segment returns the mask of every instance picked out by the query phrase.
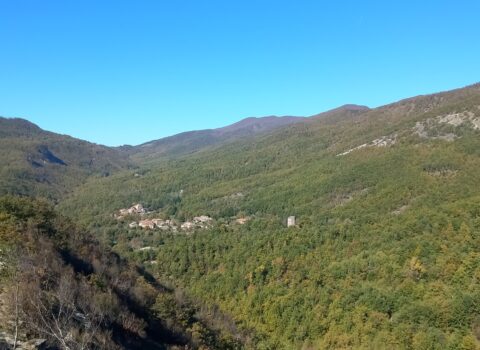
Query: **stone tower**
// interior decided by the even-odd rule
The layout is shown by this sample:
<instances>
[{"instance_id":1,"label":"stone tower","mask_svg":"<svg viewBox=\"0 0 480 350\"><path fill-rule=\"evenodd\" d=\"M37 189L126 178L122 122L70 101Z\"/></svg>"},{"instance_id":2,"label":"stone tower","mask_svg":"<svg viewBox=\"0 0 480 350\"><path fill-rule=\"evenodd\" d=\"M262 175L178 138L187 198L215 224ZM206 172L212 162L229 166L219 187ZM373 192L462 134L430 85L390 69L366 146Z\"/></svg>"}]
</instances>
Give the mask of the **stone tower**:
<instances>
[{"instance_id":1,"label":"stone tower","mask_svg":"<svg viewBox=\"0 0 480 350\"><path fill-rule=\"evenodd\" d=\"M289 216L287 220L287 227L292 227L296 225L296 220L295 216Z\"/></svg>"}]
</instances>

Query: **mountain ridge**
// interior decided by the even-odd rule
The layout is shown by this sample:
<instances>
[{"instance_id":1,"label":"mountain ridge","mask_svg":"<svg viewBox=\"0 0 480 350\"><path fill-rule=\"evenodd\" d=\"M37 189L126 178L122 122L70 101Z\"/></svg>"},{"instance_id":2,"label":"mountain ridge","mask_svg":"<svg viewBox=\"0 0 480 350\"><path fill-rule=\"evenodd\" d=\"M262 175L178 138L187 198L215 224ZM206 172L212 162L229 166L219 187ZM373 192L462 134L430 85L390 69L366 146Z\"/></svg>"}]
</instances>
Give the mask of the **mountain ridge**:
<instances>
[{"instance_id":1,"label":"mountain ridge","mask_svg":"<svg viewBox=\"0 0 480 350\"><path fill-rule=\"evenodd\" d=\"M277 116L273 115L261 117L248 117L231 124L217 128L185 131L180 133L153 140L137 145L126 145L111 147L78 139L69 135L60 134L45 130L27 119L21 118L10 118L0 117L0 138L36 136L69 138L93 145L118 151L141 162L148 159L167 157L168 158L186 155L214 146L242 138L254 136L272 131L276 129L299 123L309 122L315 119L328 118L334 118L341 114L348 113L352 116L368 111L369 107L351 104L346 105L310 116Z\"/></svg>"},{"instance_id":2,"label":"mountain ridge","mask_svg":"<svg viewBox=\"0 0 480 350\"><path fill-rule=\"evenodd\" d=\"M253 117L245 118L235 123L220 128L189 131L159 139L150 141L141 145L128 147L130 154L134 156L142 158L182 156L202 150L211 146L216 146L225 142L230 142L240 138L249 137L268 132L286 126L304 121L307 118L286 116L283 117L271 116L254 118Z\"/></svg>"},{"instance_id":3,"label":"mountain ridge","mask_svg":"<svg viewBox=\"0 0 480 350\"><path fill-rule=\"evenodd\" d=\"M46 131L33 123L21 118L0 118L0 144L5 151L0 156L0 161L7 166L0 167L0 172L5 180L0 185L0 193L21 194L27 195L32 193L49 197L55 192L54 198L59 198L72 190L91 176L108 176L118 171L135 168L146 162L161 162L222 147L247 138L251 140L282 130L305 128L308 129L317 124L323 128L348 123L352 120L356 123L370 123L372 114L382 118L392 114L398 116L411 114L414 110L418 112L417 103L421 104L424 112L442 103L446 97L450 99L476 91L480 85L476 83L463 88L409 98L372 109L361 105L349 104L308 117L276 116L258 117L250 117L220 128L190 131L152 141L136 146L109 147ZM366 131L371 134L372 129Z\"/></svg>"},{"instance_id":4,"label":"mountain ridge","mask_svg":"<svg viewBox=\"0 0 480 350\"><path fill-rule=\"evenodd\" d=\"M6 118L0 117L0 148L4 151L0 153L0 161L3 165L0 169L0 176L4 179L0 184L0 193L5 194L36 195L53 199L57 199L91 176L107 176L120 169L126 169L132 166L131 162L126 155L116 149L44 130L30 121L20 118Z\"/></svg>"},{"instance_id":5,"label":"mountain ridge","mask_svg":"<svg viewBox=\"0 0 480 350\"><path fill-rule=\"evenodd\" d=\"M278 116L248 117L229 125L220 128L189 131L144 143L137 146L123 146L125 150L134 157L142 161L154 158L165 157L169 158L183 156L207 149L211 147L215 147L244 138L248 138L268 133L281 128L303 123L308 123L317 119L330 118L333 122L336 117L348 118L357 116L369 110L369 107L352 104L347 104L334 109L310 116Z\"/></svg>"}]
</instances>

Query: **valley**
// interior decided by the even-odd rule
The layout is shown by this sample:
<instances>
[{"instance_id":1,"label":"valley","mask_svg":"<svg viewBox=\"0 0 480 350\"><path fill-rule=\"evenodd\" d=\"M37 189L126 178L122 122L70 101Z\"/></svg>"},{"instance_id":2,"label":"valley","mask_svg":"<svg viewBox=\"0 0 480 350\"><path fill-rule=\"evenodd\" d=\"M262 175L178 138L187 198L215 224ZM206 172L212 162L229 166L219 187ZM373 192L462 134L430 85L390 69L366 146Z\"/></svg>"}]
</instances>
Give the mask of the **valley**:
<instances>
[{"instance_id":1,"label":"valley","mask_svg":"<svg viewBox=\"0 0 480 350\"><path fill-rule=\"evenodd\" d=\"M230 136L217 139L209 132L188 133L138 146L109 148L46 132L24 121L1 119L0 143L12 151L4 152L0 190L1 195L46 196L54 207L47 217L58 215L78 227L73 232L59 228L66 240L49 236L61 253L65 249L76 254L90 249L69 240L88 231L94 246L102 247L129 266L133 285L124 290L134 290L145 311L145 333L131 339L148 341L156 323L163 324L165 337L176 336L167 347L274 349L381 349L386 344L395 349L473 349L480 340L480 255L480 141L478 123L480 116L480 84L456 90L411 98L373 109L350 105L309 118L245 121L213 133ZM29 214L17 214L5 198L0 221L12 235L17 220L28 234ZM103 293L115 287L113 274L107 267L94 267L94 273L102 282ZM287 217L295 217L295 225L287 225ZM135 268L149 278L137 276ZM231 136L232 130L238 130L238 137ZM36 225L44 225L40 216Z\"/></svg>"},{"instance_id":2,"label":"valley","mask_svg":"<svg viewBox=\"0 0 480 350\"><path fill-rule=\"evenodd\" d=\"M478 65L480 1L274 1L270 0L216 1L92 1L0 1L0 342L0 350L480 350L480 81Z\"/></svg>"}]
</instances>

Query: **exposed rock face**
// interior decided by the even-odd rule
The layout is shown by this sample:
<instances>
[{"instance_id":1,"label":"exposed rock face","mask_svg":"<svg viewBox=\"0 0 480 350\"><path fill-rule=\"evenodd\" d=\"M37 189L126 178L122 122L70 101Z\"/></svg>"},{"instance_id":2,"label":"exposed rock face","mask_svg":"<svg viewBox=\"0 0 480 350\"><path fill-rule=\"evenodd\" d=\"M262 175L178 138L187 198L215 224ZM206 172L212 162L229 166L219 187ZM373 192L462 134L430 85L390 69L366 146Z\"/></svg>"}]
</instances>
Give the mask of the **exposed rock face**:
<instances>
[{"instance_id":1,"label":"exposed rock face","mask_svg":"<svg viewBox=\"0 0 480 350\"><path fill-rule=\"evenodd\" d=\"M469 124L475 129L480 129L480 117L476 118L475 114L469 111L460 113L453 113L445 116L441 116L437 117L439 123L449 124L457 127L463 124Z\"/></svg>"},{"instance_id":2,"label":"exposed rock face","mask_svg":"<svg viewBox=\"0 0 480 350\"><path fill-rule=\"evenodd\" d=\"M453 141L459 137L455 132L445 131L445 127L441 126L449 126L456 128L464 126L477 130L480 130L480 118L474 112L468 111L458 113L452 113L431 118L426 119L422 121L417 122L413 128L413 134L418 136L423 139L433 140L437 139L447 141ZM379 138L347 150L341 153L337 154L337 156L344 156L352 152L368 147L385 147L394 145L397 142L398 134L392 134L394 135L383 136ZM412 134L411 130L408 134Z\"/></svg>"},{"instance_id":3,"label":"exposed rock face","mask_svg":"<svg viewBox=\"0 0 480 350\"><path fill-rule=\"evenodd\" d=\"M417 122L413 129L414 134L415 134L422 138L431 140L438 139L448 141L453 141L458 137L456 133L452 132L446 132L437 129L447 125L457 128L461 126L465 126L473 129L474 130L480 130L480 117L477 117L476 114L470 111L466 111L459 113L452 113L445 115L438 116L434 118L429 118L421 122Z\"/></svg>"},{"instance_id":4,"label":"exposed rock face","mask_svg":"<svg viewBox=\"0 0 480 350\"><path fill-rule=\"evenodd\" d=\"M343 156L348 154L354 151L367 147L385 147L393 145L396 143L397 135L395 134L396 135L383 136L377 139L372 140L371 142L360 145L337 155L338 156Z\"/></svg>"},{"instance_id":5,"label":"exposed rock face","mask_svg":"<svg viewBox=\"0 0 480 350\"><path fill-rule=\"evenodd\" d=\"M429 119L423 122L417 122L413 129L414 133L421 138L426 139L432 140L437 139L448 141L454 141L457 136L453 133L439 133L433 134L432 131L435 127L435 123L433 119Z\"/></svg>"}]
</instances>

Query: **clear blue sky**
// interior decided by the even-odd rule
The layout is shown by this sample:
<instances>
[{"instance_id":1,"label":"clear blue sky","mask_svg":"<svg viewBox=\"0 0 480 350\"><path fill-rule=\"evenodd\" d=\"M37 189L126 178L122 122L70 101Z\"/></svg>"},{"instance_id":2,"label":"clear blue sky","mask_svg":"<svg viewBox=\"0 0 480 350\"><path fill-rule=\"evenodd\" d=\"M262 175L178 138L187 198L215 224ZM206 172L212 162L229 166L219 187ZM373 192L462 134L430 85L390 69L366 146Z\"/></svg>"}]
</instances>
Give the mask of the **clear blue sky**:
<instances>
[{"instance_id":1,"label":"clear blue sky","mask_svg":"<svg viewBox=\"0 0 480 350\"><path fill-rule=\"evenodd\" d=\"M339 1L265 0L218 1L200 0L104 1L0 0L0 116L26 118L49 130L108 145L135 144L188 130L223 126L248 116L279 115L309 115L348 103L377 106L415 95L460 87L480 80L480 0Z\"/></svg>"}]
</instances>

